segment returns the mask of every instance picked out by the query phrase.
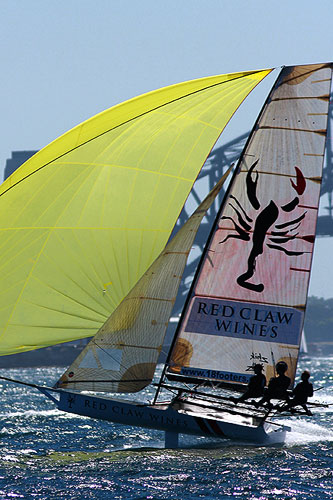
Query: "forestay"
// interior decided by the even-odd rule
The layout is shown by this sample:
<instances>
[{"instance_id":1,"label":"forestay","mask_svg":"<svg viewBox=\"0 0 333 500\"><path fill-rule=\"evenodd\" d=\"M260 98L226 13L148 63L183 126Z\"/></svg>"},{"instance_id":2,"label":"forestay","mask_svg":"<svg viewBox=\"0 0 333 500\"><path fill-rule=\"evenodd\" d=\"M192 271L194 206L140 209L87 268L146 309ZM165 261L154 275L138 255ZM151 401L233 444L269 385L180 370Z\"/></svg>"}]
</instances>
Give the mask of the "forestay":
<instances>
[{"instance_id":1,"label":"forestay","mask_svg":"<svg viewBox=\"0 0 333 500\"><path fill-rule=\"evenodd\" d=\"M287 363L289 376L294 379L305 309L315 235L326 135L332 70L330 65L284 67L264 109L239 165L239 170L222 211L218 216L211 239L196 278L191 296L183 315L170 361L169 374L185 379L220 381L230 385L247 383L252 372L253 363L263 363L267 379L274 375L274 366L280 359Z\"/></svg>"},{"instance_id":2,"label":"forestay","mask_svg":"<svg viewBox=\"0 0 333 500\"><path fill-rule=\"evenodd\" d=\"M248 94L271 70L229 74L196 80L164 88L133 99L110 109L77 126L39 152L16 171L0 186L0 246L1 250L0 299L0 355L29 350L93 335L101 326L163 249L196 177L209 152L233 113Z\"/></svg>"}]
</instances>

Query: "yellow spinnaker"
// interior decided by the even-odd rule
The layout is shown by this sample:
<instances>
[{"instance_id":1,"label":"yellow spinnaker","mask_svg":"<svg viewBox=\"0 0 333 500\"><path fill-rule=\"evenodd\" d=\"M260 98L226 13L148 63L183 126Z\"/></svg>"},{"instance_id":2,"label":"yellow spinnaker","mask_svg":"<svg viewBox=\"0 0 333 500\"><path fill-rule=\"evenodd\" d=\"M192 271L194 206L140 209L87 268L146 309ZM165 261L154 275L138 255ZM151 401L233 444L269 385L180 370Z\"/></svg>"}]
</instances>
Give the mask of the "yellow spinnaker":
<instances>
[{"instance_id":1,"label":"yellow spinnaker","mask_svg":"<svg viewBox=\"0 0 333 500\"><path fill-rule=\"evenodd\" d=\"M94 335L164 247L196 177L210 150L233 113L248 94L271 70L215 76L174 85L138 97L109 109L74 128L50 144L25 163L0 186L0 249L1 253L0 294L0 356Z\"/></svg>"}]
</instances>

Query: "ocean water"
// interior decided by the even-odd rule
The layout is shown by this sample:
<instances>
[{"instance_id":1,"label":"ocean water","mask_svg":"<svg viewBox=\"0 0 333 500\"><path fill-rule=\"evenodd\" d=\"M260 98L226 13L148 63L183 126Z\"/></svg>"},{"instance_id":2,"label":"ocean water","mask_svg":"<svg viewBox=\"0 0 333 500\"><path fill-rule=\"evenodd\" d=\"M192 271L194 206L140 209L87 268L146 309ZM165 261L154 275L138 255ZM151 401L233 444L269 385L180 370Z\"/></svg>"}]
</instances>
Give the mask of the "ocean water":
<instances>
[{"instance_id":1,"label":"ocean water","mask_svg":"<svg viewBox=\"0 0 333 500\"><path fill-rule=\"evenodd\" d=\"M315 410L314 417L292 417L279 419L292 427L284 445L276 447L252 446L230 441L181 436L179 450L163 450L163 432L128 427L60 412L39 392L31 388L0 381L1 396L0 419L0 499L173 499L239 499L264 500L333 499L333 489L333 358L304 358L300 362L298 376L305 367L311 371L314 385L318 390L313 401L326 402L332 406ZM63 370L58 368L42 369L24 369L0 370L1 375L34 383L53 384Z\"/></svg>"}]
</instances>

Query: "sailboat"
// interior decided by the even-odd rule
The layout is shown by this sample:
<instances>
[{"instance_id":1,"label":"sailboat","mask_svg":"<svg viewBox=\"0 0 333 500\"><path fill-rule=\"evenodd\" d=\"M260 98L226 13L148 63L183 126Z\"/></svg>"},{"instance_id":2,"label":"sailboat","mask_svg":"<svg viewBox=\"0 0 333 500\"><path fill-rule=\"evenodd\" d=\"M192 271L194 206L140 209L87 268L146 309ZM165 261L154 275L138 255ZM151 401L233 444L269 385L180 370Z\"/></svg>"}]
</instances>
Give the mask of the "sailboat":
<instances>
[{"instance_id":1,"label":"sailboat","mask_svg":"<svg viewBox=\"0 0 333 500\"><path fill-rule=\"evenodd\" d=\"M245 392L255 364L261 363L267 380L274 376L277 363L286 362L292 390L295 379L312 259L325 148L332 67L332 63L283 67L266 100L237 164L227 171L189 219L158 254L160 246L147 242L154 250L138 272L140 277L127 285L111 313L85 348L52 388L31 384L52 400L60 410L103 420L165 431L165 445L177 447L179 434L228 438L257 443L282 443L290 428L274 420L274 410L245 402L236 404L230 395ZM208 116L220 103L219 87L236 83L238 99L234 109L271 70L263 70L191 83L184 87L171 88L171 97L157 108L161 116L172 102L171 120L177 131L170 141L175 145L181 135L177 123L191 118L195 124L211 121L210 128L219 130L204 146L211 146L234 111L230 109L217 128L220 111ZM183 271L199 225L233 168L233 173L190 289L159 380L154 378L166 331ZM127 397L123 394L140 393L152 384L156 394L151 402ZM127 151L129 130L124 130L116 136L116 154ZM165 193L160 200L166 204L150 221L152 229L170 207ZM178 205L168 226L170 234L175 216L188 192L188 186L177 199ZM195 141L190 133L189 150L201 141L202 131L199 126ZM229 90L222 98L228 103L235 89ZM189 183L193 183L200 166L196 164ZM165 166L171 150L167 149L161 163ZM109 147L103 134L103 151ZM162 136L169 135L170 129L163 128ZM139 146L140 160L146 149ZM151 108L156 111L156 93ZM140 105L137 117L142 117L143 109ZM125 261L131 261L131 254L127 251ZM48 164L48 154L40 156ZM55 163L64 161L55 155ZM28 173L37 168L29 165ZM159 150L152 148L156 158ZM26 175L22 169L20 180ZM200 116L193 116L200 109ZM151 192L157 190L154 183Z\"/></svg>"},{"instance_id":2,"label":"sailboat","mask_svg":"<svg viewBox=\"0 0 333 500\"><path fill-rule=\"evenodd\" d=\"M300 347L300 354L308 354L308 350L307 343L305 335L304 328L302 331Z\"/></svg>"}]
</instances>

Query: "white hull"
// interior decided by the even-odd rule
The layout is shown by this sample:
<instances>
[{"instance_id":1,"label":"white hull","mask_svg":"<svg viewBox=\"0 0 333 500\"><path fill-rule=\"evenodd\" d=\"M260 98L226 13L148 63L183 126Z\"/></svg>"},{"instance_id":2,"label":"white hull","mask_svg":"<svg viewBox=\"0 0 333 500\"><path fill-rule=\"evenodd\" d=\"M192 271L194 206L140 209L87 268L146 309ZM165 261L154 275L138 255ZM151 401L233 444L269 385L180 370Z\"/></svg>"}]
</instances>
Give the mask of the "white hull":
<instances>
[{"instance_id":1,"label":"white hull","mask_svg":"<svg viewBox=\"0 0 333 500\"><path fill-rule=\"evenodd\" d=\"M211 407L196 406L192 402L174 405L170 402L160 403L151 405L118 399L83 394L59 390L60 399L50 398L56 402L59 409L63 411L131 426L164 430L169 441L173 435L172 443L176 447L178 434L188 434L238 440L255 444L272 444L283 443L287 432L290 428L276 424L265 422L248 412L248 416L241 414L235 414Z\"/></svg>"}]
</instances>

